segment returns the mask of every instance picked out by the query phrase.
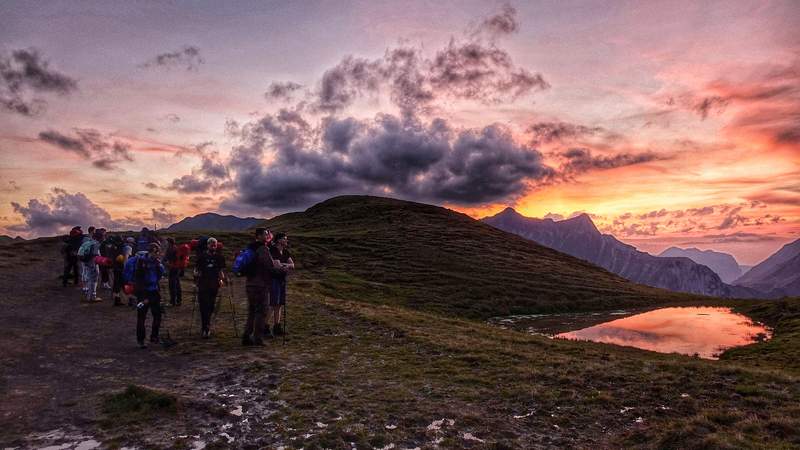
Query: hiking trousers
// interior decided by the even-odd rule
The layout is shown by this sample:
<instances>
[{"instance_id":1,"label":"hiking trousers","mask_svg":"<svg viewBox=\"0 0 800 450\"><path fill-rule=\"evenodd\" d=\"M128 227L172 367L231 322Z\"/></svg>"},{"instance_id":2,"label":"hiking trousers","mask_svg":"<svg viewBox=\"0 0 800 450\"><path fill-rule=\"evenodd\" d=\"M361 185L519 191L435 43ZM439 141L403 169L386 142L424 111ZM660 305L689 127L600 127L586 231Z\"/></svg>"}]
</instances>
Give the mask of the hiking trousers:
<instances>
[{"instance_id":1,"label":"hiking trousers","mask_svg":"<svg viewBox=\"0 0 800 450\"><path fill-rule=\"evenodd\" d=\"M86 293L87 300L92 301L96 298L96 292L98 280L98 266L92 261L87 263L83 263L83 270Z\"/></svg>"},{"instance_id":2,"label":"hiking trousers","mask_svg":"<svg viewBox=\"0 0 800 450\"><path fill-rule=\"evenodd\" d=\"M268 302L268 292L266 287L254 286L247 286L246 291L248 302L248 314L243 337L252 336L253 341L258 341L262 340L264 330L266 306Z\"/></svg>"},{"instance_id":3,"label":"hiking trousers","mask_svg":"<svg viewBox=\"0 0 800 450\"><path fill-rule=\"evenodd\" d=\"M210 326L211 318L214 311L216 299L218 295L218 288L200 287L198 293L198 300L201 319L201 327L202 331L208 331Z\"/></svg>"},{"instance_id":4,"label":"hiking trousers","mask_svg":"<svg viewBox=\"0 0 800 450\"><path fill-rule=\"evenodd\" d=\"M64 261L64 270L62 280L63 286L67 286L69 278L73 276L73 280L74 285L77 285L79 280L80 272L78 265L78 259L76 255L72 254L66 254Z\"/></svg>"},{"instance_id":5,"label":"hiking trousers","mask_svg":"<svg viewBox=\"0 0 800 450\"><path fill-rule=\"evenodd\" d=\"M151 327L151 331L150 336L151 340L157 339L159 335L159 330L161 322L162 313L160 304L161 298L159 291L139 291L137 297L140 302L147 302L141 307L137 308L137 325L136 330L137 340L139 344L144 343L146 334L145 322L148 310L151 311L153 317Z\"/></svg>"},{"instance_id":6,"label":"hiking trousers","mask_svg":"<svg viewBox=\"0 0 800 450\"><path fill-rule=\"evenodd\" d=\"M177 305L181 304L182 300L182 290L180 281L182 269L170 269L168 276L169 285L170 305Z\"/></svg>"}]
</instances>

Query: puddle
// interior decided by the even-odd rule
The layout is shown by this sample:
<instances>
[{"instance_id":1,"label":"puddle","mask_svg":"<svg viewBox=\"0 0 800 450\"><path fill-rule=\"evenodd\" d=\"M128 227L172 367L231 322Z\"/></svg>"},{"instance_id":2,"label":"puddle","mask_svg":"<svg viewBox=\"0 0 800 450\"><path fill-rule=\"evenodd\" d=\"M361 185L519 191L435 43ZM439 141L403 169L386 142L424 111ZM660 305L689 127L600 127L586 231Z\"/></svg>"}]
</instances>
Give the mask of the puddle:
<instances>
[{"instance_id":1,"label":"puddle","mask_svg":"<svg viewBox=\"0 0 800 450\"><path fill-rule=\"evenodd\" d=\"M646 311L613 311L605 313L563 314L544 316L518 316L491 319L490 323L506 328L567 339L592 341L634 347L664 353L679 353L709 359L716 359L726 349L769 339L771 335L771 330L743 315L736 313L725 307L669 307Z\"/></svg>"}]
</instances>

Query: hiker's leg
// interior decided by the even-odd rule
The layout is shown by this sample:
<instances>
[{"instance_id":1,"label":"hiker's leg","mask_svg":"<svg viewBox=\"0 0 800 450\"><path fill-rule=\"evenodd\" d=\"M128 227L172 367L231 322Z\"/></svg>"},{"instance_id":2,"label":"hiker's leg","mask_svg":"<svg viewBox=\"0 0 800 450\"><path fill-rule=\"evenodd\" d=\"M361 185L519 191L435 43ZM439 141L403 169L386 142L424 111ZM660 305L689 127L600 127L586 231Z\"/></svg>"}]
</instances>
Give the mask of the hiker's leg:
<instances>
[{"instance_id":1,"label":"hiker's leg","mask_svg":"<svg viewBox=\"0 0 800 450\"><path fill-rule=\"evenodd\" d=\"M152 322L150 339L157 339L159 335L159 331L162 317L162 312L160 303L161 301L160 292L156 291L152 291L147 293L150 300L150 305L153 318Z\"/></svg>"},{"instance_id":2,"label":"hiker's leg","mask_svg":"<svg viewBox=\"0 0 800 450\"><path fill-rule=\"evenodd\" d=\"M254 329L256 310L257 297L256 288L250 287L246 287L246 292L248 304L248 314L243 333L243 339L252 336Z\"/></svg>"},{"instance_id":3,"label":"hiker's leg","mask_svg":"<svg viewBox=\"0 0 800 450\"><path fill-rule=\"evenodd\" d=\"M180 305L182 302L182 292L181 279L183 275L183 269L176 269L175 281L176 297L176 303Z\"/></svg>"},{"instance_id":4,"label":"hiker's leg","mask_svg":"<svg viewBox=\"0 0 800 450\"><path fill-rule=\"evenodd\" d=\"M265 333L265 317L267 302L266 288L258 288L254 290L256 296L256 300L254 308L253 341L260 342Z\"/></svg>"},{"instance_id":5,"label":"hiker's leg","mask_svg":"<svg viewBox=\"0 0 800 450\"><path fill-rule=\"evenodd\" d=\"M98 278L98 270L96 265L92 262L93 263L85 263L84 268L86 273L86 277L87 299L90 301L94 301L96 297L96 293Z\"/></svg>"},{"instance_id":6,"label":"hiker's leg","mask_svg":"<svg viewBox=\"0 0 800 450\"><path fill-rule=\"evenodd\" d=\"M69 255L68 254L64 256L64 263L62 279L62 287L66 287L68 283L68 280L71 274L71 268Z\"/></svg>"},{"instance_id":7,"label":"hiker's leg","mask_svg":"<svg viewBox=\"0 0 800 450\"><path fill-rule=\"evenodd\" d=\"M137 321L136 330L137 341L140 345L144 342L146 333L145 326L145 322L149 305L144 305L137 310Z\"/></svg>"},{"instance_id":8,"label":"hiker's leg","mask_svg":"<svg viewBox=\"0 0 800 450\"><path fill-rule=\"evenodd\" d=\"M72 271L73 283L75 286L79 285L80 272L80 268L78 266L78 261L77 256L71 254L67 257Z\"/></svg>"},{"instance_id":9,"label":"hiker's leg","mask_svg":"<svg viewBox=\"0 0 800 450\"><path fill-rule=\"evenodd\" d=\"M175 273L176 273L175 269L169 269L168 278L169 296L170 304L175 305L176 303L177 293L175 284L176 280Z\"/></svg>"},{"instance_id":10,"label":"hiker's leg","mask_svg":"<svg viewBox=\"0 0 800 450\"><path fill-rule=\"evenodd\" d=\"M211 299L211 291L205 287L201 287L198 292L198 298L201 320L201 330L204 332L209 330L211 316L213 309L213 299Z\"/></svg>"}]
</instances>

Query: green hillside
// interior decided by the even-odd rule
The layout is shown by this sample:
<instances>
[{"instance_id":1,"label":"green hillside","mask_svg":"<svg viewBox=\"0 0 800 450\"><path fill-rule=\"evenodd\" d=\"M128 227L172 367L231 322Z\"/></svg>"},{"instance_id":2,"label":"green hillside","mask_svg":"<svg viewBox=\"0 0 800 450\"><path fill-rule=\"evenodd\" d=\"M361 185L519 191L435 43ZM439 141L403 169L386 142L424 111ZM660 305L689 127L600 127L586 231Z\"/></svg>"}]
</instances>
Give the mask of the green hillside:
<instances>
[{"instance_id":1,"label":"green hillside","mask_svg":"<svg viewBox=\"0 0 800 450\"><path fill-rule=\"evenodd\" d=\"M361 196L346 196L331 199L302 212L283 215L265 222L270 229L289 232L291 244L309 277L319 285L327 295L408 306L473 318L511 314L600 309L687 300L693 297L634 284L601 268L484 224L465 215L440 207L385 198Z\"/></svg>"}]
</instances>

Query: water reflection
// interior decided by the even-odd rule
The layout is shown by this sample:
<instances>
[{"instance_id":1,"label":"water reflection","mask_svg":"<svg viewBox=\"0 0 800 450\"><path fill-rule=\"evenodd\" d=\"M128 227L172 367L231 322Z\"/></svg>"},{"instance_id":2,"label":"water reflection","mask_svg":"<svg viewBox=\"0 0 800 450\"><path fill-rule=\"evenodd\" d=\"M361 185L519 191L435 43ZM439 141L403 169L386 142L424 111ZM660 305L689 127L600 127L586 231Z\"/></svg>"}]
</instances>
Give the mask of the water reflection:
<instances>
[{"instance_id":1,"label":"water reflection","mask_svg":"<svg viewBox=\"0 0 800 450\"><path fill-rule=\"evenodd\" d=\"M770 337L770 331L762 325L754 322L747 317L733 312L729 308L719 307L669 307L655 310L619 319L575 331L559 334L555 337L583 340L629 346L665 353L679 353L698 356L703 358L716 359L721 352L729 348L744 345Z\"/></svg>"}]
</instances>

